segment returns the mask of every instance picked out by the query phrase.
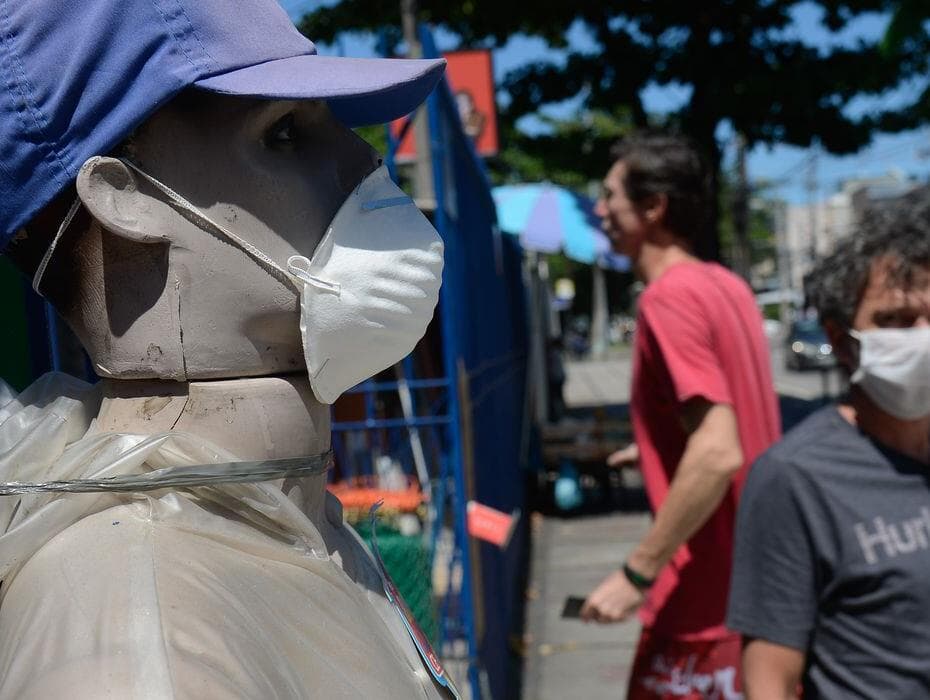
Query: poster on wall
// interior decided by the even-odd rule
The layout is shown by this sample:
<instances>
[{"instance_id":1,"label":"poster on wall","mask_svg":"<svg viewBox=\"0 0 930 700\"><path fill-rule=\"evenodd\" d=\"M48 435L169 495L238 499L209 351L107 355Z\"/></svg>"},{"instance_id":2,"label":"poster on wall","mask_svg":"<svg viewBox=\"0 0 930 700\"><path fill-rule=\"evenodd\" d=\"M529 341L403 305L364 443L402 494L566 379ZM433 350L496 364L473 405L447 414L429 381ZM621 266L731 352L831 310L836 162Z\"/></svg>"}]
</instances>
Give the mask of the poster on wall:
<instances>
[{"instance_id":1,"label":"poster on wall","mask_svg":"<svg viewBox=\"0 0 930 700\"><path fill-rule=\"evenodd\" d=\"M446 76L458 109L464 131L474 142L477 153L483 157L496 155L498 151L498 139L492 62L490 50L463 50L442 54L447 61ZM416 152L412 128L407 130L396 151L396 160L401 163L415 161ZM392 121L391 130L395 137L400 133L407 118Z\"/></svg>"}]
</instances>

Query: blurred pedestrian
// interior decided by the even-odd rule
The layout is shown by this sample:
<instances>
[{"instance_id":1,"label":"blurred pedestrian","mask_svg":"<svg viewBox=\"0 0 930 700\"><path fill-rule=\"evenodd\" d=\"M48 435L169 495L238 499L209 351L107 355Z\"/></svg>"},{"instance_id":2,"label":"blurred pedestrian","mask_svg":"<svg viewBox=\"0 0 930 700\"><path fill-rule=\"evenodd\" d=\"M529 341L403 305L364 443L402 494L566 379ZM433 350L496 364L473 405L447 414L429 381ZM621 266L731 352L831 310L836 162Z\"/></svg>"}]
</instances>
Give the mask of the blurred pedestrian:
<instances>
[{"instance_id":1,"label":"blurred pedestrian","mask_svg":"<svg viewBox=\"0 0 930 700\"><path fill-rule=\"evenodd\" d=\"M557 423L564 417L566 409L564 398L564 386L566 379L566 374L563 359L563 346L561 337L554 337L549 340L547 347L547 368L548 402L547 412L549 423Z\"/></svg>"},{"instance_id":2,"label":"blurred pedestrian","mask_svg":"<svg viewBox=\"0 0 930 700\"><path fill-rule=\"evenodd\" d=\"M724 626L737 498L749 464L779 437L779 413L772 382L768 347L752 292L743 280L716 263L702 262L692 253L705 229L708 200L707 173L696 151L684 140L666 135L631 137L618 145L596 209L617 252L628 255L646 286L639 300L634 349L631 409L636 449L655 520L649 531L618 570L607 577L587 598L581 617L598 622L624 621L638 610L644 627L634 662L628 698L739 698L739 637Z\"/></svg>"},{"instance_id":3,"label":"blurred pedestrian","mask_svg":"<svg viewBox=\"0 0 930 700\"><path fill-rule=\"evenodd\" d=\"M818 311L840 365L850 375L851 387L847 399L814 413L759 459L748 478L740 505L728 622L747 637L743 657L746 688L753 699L796 697L801 686L805 698L861 697L888 700L930 697L930 483L928 440L930 429L930 194L926 189L893 206L871 212L839 249L814 269L805 283L808 297Z\"/></svg>"}]
</instances>

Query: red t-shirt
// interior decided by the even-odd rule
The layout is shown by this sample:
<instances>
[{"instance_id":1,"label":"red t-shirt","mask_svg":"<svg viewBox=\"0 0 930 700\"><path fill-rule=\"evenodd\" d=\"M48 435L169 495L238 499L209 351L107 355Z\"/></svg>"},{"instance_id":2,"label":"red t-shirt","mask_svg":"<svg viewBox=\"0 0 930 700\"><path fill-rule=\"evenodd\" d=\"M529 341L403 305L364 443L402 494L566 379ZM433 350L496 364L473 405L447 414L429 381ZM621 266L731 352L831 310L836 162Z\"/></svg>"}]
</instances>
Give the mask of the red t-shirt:
<instances>
[{"instance_id":1,"label":"red t-shirt","mask_svg":"<svg viewBox=\"0 0 930 700\"><path fill-rule=\"evenodd\" d=\"M752 292L741 278L715 263L685 262L674 265L647 287L640 298L633 365L631 414L645 486L653 511L663 503L688 438L680 420L682 403L696 397L734 407L745 462L717 510L662 571L641 610L641 621L657 635L708 640L726 635L724 623L731 566L734 521L738 496L751 463L780 436L779 410L772 380L769 349Z\"/></svg>"}]
</instances>

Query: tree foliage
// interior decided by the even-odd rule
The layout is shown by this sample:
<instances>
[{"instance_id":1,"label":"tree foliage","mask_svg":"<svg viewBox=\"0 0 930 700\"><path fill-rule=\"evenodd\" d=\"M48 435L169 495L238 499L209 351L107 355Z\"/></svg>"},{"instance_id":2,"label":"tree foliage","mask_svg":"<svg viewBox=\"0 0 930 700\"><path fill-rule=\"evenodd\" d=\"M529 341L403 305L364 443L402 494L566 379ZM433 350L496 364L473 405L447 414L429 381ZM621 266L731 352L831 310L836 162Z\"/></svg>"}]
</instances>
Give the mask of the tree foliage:
<instances>
[{"instance_id":1,"label":"tree foliage","mask_svg":"<svg viewBox=\"0 0 930 700\"><path fill-rule=\"evenodd\" d=\"M925 0L900 0L892 16L881 45L884 55L914 61L920 71L921 63L920 58L921 54L926 55L928 27L930 23L930 4ZM930 121L930 85L927 85L917 98L896 113L890 113L883 118L882 126L890 130L904 128L917 122Z\"/></svg>"},{"instance_id":2,"label":"tree foliage","mask_svg":"<svg viewBox=\"0 0 930 700\"><path fill-rule=\"evenodd\" d=\"M720 0L694 3L675 0L579 0L569 3L512 2L420 0L422 18L459 35L463 46L484 45L501 46L516 32L543 38L552 48L570 48L565 66L541 60L511 72L503 86L514 99L508 111L516 116L536 111L542 105L584 93L586 108L608 112L627 104L640 127L648 124L640 93L649 83L691 86L692 96L675 116L686 131L703 141L718 122L728 118L749 143L778 141L804 146L816 138L828 151L845 154L866 144L880 114L848 117L842 109L859 94L878 94L925 70L928 44L925 31L916 31L910 20L925 4L924 0L905 1L901 24L907 23L908 39L894 51L883 51L881 41L829 49L808 46L790 32L793 9L802 4L794 0ZM399 21L397 0L347 0L307 15L300 26L310 36L327 42L345 30L376 30ZM865 13L898 11L902 0L819 0L823 25L838 32ZM586 26L597 48L588 52L566 46L565 30L577 20Z\"/></svg>"},{"instance_id":3,"label":"tree foliage","mask_svg":"<svg viewBox=\"0 0 930 700\"><path fill-rule=\"evenodd\" d=\"M503 120L500 138L501 150L499 156L488 161L491 177L497 183L547 181L582 192L594 181L600 181L609 166L609 152L611 145L634 128L632 117L626 109L620 108L613 114L601 111L588 111L569 119L541 118L548 128L548 132L530 136L520 131L512 121Z\"/></svg>"},{"instance_id":4,"label":"tree foliage","mask_svg":"<svg viewBox=\"0 0 930 700\"><path fill-rule=\"evenodd\" d=\"M794 12L804 4L818 7L825 30L839 32L867 13L899 13L902 3L920 14L927 0L701 0L576 0L569 2L462 0L419 0L421 19L445 28L459 38L462 47L503 46L515 33L540 37L552 48L565 50L565 62L539 60L510 71L501 86L512 99L501 115L505 135L516 139L515 145L532 153L535 145L512 130L515 120L546 105L581 95L585 114L615 115L623 111L637 128L656 124L643 105L641 92L651 84L684 86L688 95L681 107L666 116L662 125L678 129L692 137L705 152L718 175L721 151L715 137L719 125L726 120L751 145L776 142L804 146L817 142L830 153L851 153L868 144L875 130L897 131L917 126L928 118L926 94L890 109L851 112L847 108L855 97L880 95L927 75L929 39L923 23L914 28L907 13L900 22L902 38L889 49L889 42L829 43L816 47L805 44L792 29ZM300 28L315 40L332 41L340 31L376 31L399 24L398 0L345 0L305 16ZM587 47L569 46L566 30L578 22L592 39ZM563 133L540 137L535 146L552 150L555 138L584 138L581 134ZM400 41L396 28L383 34L388 43Z\"/></svg>"}]
</instances>

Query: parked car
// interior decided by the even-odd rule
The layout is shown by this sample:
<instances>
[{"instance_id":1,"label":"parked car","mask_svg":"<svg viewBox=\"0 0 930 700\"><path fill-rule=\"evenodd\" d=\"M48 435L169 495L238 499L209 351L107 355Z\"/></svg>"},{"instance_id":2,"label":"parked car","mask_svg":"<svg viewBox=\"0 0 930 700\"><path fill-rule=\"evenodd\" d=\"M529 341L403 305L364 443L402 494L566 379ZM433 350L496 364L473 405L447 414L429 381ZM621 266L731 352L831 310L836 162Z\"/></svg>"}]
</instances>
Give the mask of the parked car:
<instances>
[{"instance_id":1,"label":"parked car","mask_svg":"<svg viewBox=\"0 0 930 700\"><path fill-rule=\"evenodd\" d=\"M828 369L836 366L836 361L831 344L819 323L816 319L802 319L793 323L786 339L785 358L785 368L797 370L814 369Z\"/></svg>"}]
</instances>

